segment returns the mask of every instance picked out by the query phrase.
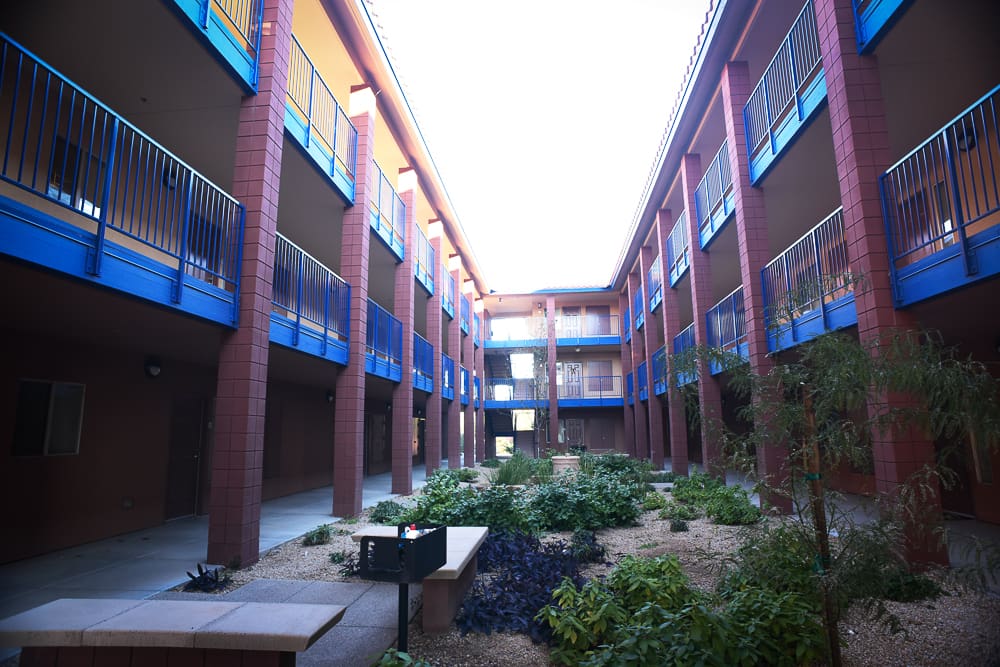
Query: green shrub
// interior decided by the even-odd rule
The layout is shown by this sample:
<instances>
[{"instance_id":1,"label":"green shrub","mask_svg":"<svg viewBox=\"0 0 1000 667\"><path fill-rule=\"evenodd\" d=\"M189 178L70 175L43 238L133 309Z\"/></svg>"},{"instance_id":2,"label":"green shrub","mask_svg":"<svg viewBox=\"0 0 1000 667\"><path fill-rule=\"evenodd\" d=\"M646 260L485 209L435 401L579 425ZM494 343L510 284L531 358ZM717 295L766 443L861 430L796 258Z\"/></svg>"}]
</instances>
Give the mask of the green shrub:
<instances>
[{"instance_id":1,"label":"green shrub","mask_svg":"<svg viewBox=\"0 0 1000 667\"><path fill-rule=\"evenodd\" d=\"M494 470L487 475L490 484L495 486L504 485L522 485L529 481L534 474L533 461L517 450L508 460L503 462Z\"/></svg>"},{"instance_id":2,"label":"green shrub","mask_svg":"<svg viewBox=\"0 0 1000 667\"><path fill-rule=\"evenodd\" d=\"M670 532L687 532L689 529L687 521L680 519L671 519L669 524L670 528Z\"/></svg>"},{"instance_id":3,"label":"green shrub","mask_svg":"<svg viewBox=\"0 0 1000 667\"><path fill-rule=\"evenodd\" d=\"M494 530L502 528L533 532L537 529L537 522L525 494L503 487L493 487L483 490L474 489L460 484L456 474L437 471L428 480L414 506L403 514L401 522L414 523L427 523L457 526L486 526Z\"/></svg>"},{"instance_id":4,"label":"green shrub","mask_svg":"<svg viewBox=\"0 0 1000 667\"><path fill-rule=\"evenodd\" d=\"M724 525L747 525L757 522L761 516L760 509L751 503L745 490L737 486L727 487L724 486L712 489L704 506L706 515L716 523Z\"/></svg>"},{"instance_id":5,"label":"green shrub","mask_svg":"<svg viewBox=\"0 0 1000 667\"><path fill-rule=\"evenodd\" d=\"M641 512L638 502L643 493L643 488L636 484L629 484L604 474L572 475L561 476L538 486L531 500L531 505L537 516L541 528L557 531L582 529L595 530L602 528L634 524Z\"/></svg>"},{"instance_id":6,"label":"green shrub","mask_svg":"<svg viewBox=\"0 0 1000 667\"><path fill-rule=\"evenodd\" d=\"M580 469L583 474L590 475L607 475L631 484L643 484L652 466L648 461L637 459L621 453L609 453L600 455L582 454L580 461Z\"/></svg>"},{"instance_id":7,"label":"green shrub","mask_svg":"<svg viewBox=\"0 0 1000 667\"><path fill-rule=\"evenodd\" d=\"M551 457L541 457L543 458L530 459L532 467L532 478L535 484L544 484L551 480L553 476L553 465Z\"/></svg>"},{"instance_id":8,"label":"green shrub","mask_svg":"<svg viewBox=\"0 0 1000 667\"><path fill-rule=\"evenodd\" d=\"M461 468L456 470L456 473L460 482L469 483L474 483L478 481L479 475L477 471L471 468Z\"/></svg>"},{"instance_id":9,"label":"green shrub","mask_svg":"<svg viewBox=\"0 0 1000 667\"><path fill-rule=\"evenodd\" d=\"M498 468L501 464L501 460L494 458L490 458L485 460L480 463L481 467L488 468Z\"/></svg>"},{"instance_id":10,"label":"green shrub","mask_svg":"<svg viewBox=\"0 0 1000 667\"><path fill-rule=\"evenodd\" d=\"M731 641L730 652L734 661L738 660L744 664L759 664L791 667L819 662L825 657L826 645L826 635L818 615L814 613L811 601L794 592L779 593L763 588L749 588L735 593L729 598L725 613L731 629Z\"/></svg>"},{"instance_id":11,"label":"green shrub","mask_svg":"<svg viewBox=\"0 0 1000 667\"><path fill-rule=\"evenodd\" d=\"M596 535L593 531L587 530L575 530L571 538L570 547L573 557L577 559L580 563L594 563L603 561L606 555L606 550L597 540Z\"/></svg>"},{"instance_id":12,"label":"green shrub","mask_svg":"<svg viewBox=\"0 0 1000 667\"><path fill-rule=\"evenodd\" d=\"M675 481L676 477L675 473L667 471L659 471L657 472L651 471L646 474L644 481L648 483L671 483Z\"/></svg>"},{"instance_id":13,"label":"green shrub","mask_svg":"<svg viewBox=\"0 0 1000 667\"><path fill-rule=\"evenodd\" d=\"M689 521L697 519L699 515L698 511L695 507L674 502L668 501L658 515L659 519Z\"/></svg>"},{"instance_id":14,"label":"green shrub","mask_svg":"<svg viewBox=\"0 0 1000 667\"><path fill-rule=\"evenodd\" d=\"M547 605L538 612L536 619L548 624L552 631L553 648L551 655L552 661L567 665L579 665L592 653L591 648L614 640L618 629L628 620L628 613L616 598L614 594L597 580L589 580L579 590L569 578L564 578L561 585L552 592L552 604Z\"/></svg>"},{"instance_id":15,"label":"green shrub","mask_svg":"<svg viewBox=\"0 0 1000 667\"><path fill-rule=\"evenodd\" d=\"M657 491L648 491L644 497L642 503L643 510L648 511L665 509L668 506L669 502L665 495Z\"/></svg>"},{"instance_id":16,"label":"green shrub","mask_svg":"<svg viewBox=\"0 0 1000 667\"><path fill-rule=\"evenodd\" d=\"M385 525L395 525L403 522L403 517L407 510L407 507L397 502L390 500L379 501L371 510L369 515L370 519L373 523Z\"/></svg>"},{"instance_id":17,"label":"green shrub","mask_svg":"<svg viewBox=\"0 0 1000 667\"><path fill-rule=\"evenodd\" d=\"M687 477L676 477L671 492L673 497L677 502L702 506L706 503L714 490L724 486L722 482L704 473L693 473Z\"/></svg>"},{"instance_id":18,"label":"green shrub","mask_svg":"<svg viewBox=\"0 0 1000 667\"><path fill-rule=\"evenodd\" d=\"M307 532L303 537L302 544L306 546L314 546L329 543L332 532L331 526L327 524L323 524Z\"/></svg>"},{"instance_id":19,"label":"green shrub","mask_svg":"<svg viewBox=\"0 0 1000 667\"><path fill-rule=\"evenodd\" d=\"M411 656L409 653L399 651L394 648L388 648L378 661L372 664L372 667L432 667L431 663L425 660Z\"/></svg>"},{"instance_id":20,"label":"green shrub","mask_svg":"<svg viewBox=\"0 0 1000 667\"><path fill-rule=\"evenodd\" d=\"M633 613L647 603L654 603L666 607L679 607L696 600L699 594L691 588L678 559L672 555L665 555L654 558L647 558L628 555L609 574L606 579L607 586L613 591L626 609Z\"/></svg>"},{"instance_id":21,"label":"green shrub","mask_svg":"<svg viewBox=\"0 0 1000 667\"><path fill-rule=\"evenodd\" d=\"M943 594L942 588L932 579L924 575L911 573L904 569L900 569L889 573L885 576L884 598L899 602L911 602L929 599L936 599Z\"/></svg>"},{"instance_id":22,"label":"green shrub","mask_svg":"<svg viewBox=\"0 0 1000 667\"><path fill-rule=\"evenodd\" d=\"M346 558L349 554L349 552L342 550L340 551L334 551L330 553L329 558L331 564L336 564L340 565L344 563Z\"/></svg>"},{"instance_id":23,"label":"green shrub","mask_svg":"<svg viewBox=\"0 0 1000 667\"><path fill-rule=\"evenodd\" d=\"M780 523L775 526L764 523L747 535L734 556L728 569L720 579L716 590L725 597L730 597L739 591L749 588L765 586L778 593L791 592L797 593L812 604L814 610L818 612L821 608L819 580L813 568L816 551L810 542L806 540L801 527Z\"/></svg>"}]
</instances>

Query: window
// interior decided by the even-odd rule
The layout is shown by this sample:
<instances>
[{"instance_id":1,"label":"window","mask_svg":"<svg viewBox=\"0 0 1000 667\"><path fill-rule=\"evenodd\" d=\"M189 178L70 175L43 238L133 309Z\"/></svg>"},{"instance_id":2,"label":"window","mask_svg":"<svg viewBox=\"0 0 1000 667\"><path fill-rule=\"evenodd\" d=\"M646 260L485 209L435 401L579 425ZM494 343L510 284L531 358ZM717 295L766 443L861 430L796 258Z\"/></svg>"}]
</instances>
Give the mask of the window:
<instances>
[{"instance_id":1,"label":"window","mask_svg":"<svg viewBox=\"0 0 1000 667\"><path fill-rule=\"evenodd\" d=\"M83 384L62 383L28 380L20 380L18 390L13 447L13 456L45 456L78 454L79 442L82 421L85 389Z\"/></svg>"},{"instance_id":2,"label":"window","mask_svg":"<svg viewBox=\"0 0 1000 667\"><path fill-rule=\"evenodd\" d=\"M91 217L99 218L102 210L92 202L98 198L104 165L88 153L84 153L79 147L61 137L56 137L52 155L47 195Z\"/></svg>"}]
</instances>

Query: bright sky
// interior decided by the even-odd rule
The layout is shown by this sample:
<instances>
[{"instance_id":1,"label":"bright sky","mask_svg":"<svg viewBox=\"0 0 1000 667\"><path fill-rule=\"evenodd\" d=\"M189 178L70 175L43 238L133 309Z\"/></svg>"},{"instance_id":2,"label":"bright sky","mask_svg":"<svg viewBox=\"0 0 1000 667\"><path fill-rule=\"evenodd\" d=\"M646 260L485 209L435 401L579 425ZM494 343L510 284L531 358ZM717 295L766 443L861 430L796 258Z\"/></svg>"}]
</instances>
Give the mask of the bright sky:
<instances>
[{"instance_id":1,"label":"bright sky","mask_svg":"<svg viewBox=\"0 0 1000 667\"><path fill-rule=\"evenodd\" d=\"M610 280L643 191L709 4L707 0L367 0L371 12L437 167L490 288L507 293L554 287L606 285Z\"/></svg>"}]
</instances>

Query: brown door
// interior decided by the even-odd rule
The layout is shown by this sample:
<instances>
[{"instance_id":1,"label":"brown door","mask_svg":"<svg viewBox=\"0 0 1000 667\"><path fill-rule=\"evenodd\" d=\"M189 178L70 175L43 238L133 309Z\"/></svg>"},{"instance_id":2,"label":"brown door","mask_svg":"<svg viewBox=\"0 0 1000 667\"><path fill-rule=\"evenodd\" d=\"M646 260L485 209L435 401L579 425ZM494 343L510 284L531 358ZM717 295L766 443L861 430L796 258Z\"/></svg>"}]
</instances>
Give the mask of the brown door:
<instances>
[{"instance_id":1,"label":"brown door","mask_svg":"<svg viewBox=\"0 0 1000 667\"><path fill-rule=\"evenodd\" d=\"M200 397L178 397L173 400L170 432L168 462L168 473L165 508L165 519L171 519L195 514L198 506L198 493L200 478L201 458L205 435L205 417L206 401Z\"/></svg>"}]
</instances>

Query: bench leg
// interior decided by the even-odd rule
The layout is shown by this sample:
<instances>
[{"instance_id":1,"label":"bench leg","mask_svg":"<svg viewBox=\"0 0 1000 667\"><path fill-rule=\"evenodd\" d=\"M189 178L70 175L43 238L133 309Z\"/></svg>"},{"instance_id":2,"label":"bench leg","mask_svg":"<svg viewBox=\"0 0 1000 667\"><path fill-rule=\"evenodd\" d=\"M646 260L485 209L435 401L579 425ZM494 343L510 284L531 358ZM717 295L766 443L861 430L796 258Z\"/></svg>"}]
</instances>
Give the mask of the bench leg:
<instances>
[{"instance_id":1,"label":"bench leg","mask_svg":"<svg viewBox=\"0 0 1000 667\"><path fill-rule=\"evenodd\" d=\"M155 665L169 667L186 667L190 665L198 665L204 667L222 667L236 664L245 667L294 667L296 663L296 652L221 650L213 650L186 648L75 647L23 647L18 663L23 667L74 667L78 665L90 667L139 667Z\"/></svg>"},{"instance_id":2,"label":"bench leg","mask_svg":"<svg viewBox=\"0 0 1000 667\"><path fill-rule=\"evenodd\" d=\"M477 569L477 555L473 555L457 579L453 580L435 579L423 579L423 620L422 625L424 633L434 635L446 632L457 614L458 609L471 586L475 577Z\"/></svg>"}]
</instances>

